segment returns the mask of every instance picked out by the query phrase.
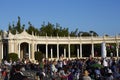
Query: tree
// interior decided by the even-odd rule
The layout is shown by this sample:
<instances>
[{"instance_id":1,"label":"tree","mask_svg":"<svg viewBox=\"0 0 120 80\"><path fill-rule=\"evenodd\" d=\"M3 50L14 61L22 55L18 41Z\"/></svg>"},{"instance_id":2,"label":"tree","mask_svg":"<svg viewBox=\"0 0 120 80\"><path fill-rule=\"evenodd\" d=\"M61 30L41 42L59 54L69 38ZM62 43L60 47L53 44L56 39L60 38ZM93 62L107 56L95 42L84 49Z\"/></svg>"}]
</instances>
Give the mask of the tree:
<instances>
[{"instance_id":1,"label":"tree","mask_svg":"<svg viewBox=\"0 0 120 80\"><path fill-rule=\"evenodd\" d=\"M44 22L41 27L39 32L40 32L41 37L42 36L46 36L47 33L47 36L63 36L61 37L66 36L70 35L69 34L68 28L63 28L59 25L61 24L56 23L56 25L52 24L51 24L49 21L47 25L44 23L46 22Z\"/></svg>"},{"instance_id":2,"label":"tree","mask_svg":"<svg viewBox=\"0 0 120 80\"><path fill-rule=\"evenodd\" d=\"M56 23L56 27L54 29L54 36L60 36L61 34L60 35L61 30L59 29L63 28L59 25L61 24Z\"/></svg>"},{"instance_id":3,"label":"tree","mask_svg":"<svg viewBox=\"0 0 120 80\"><path fill-rule=\"evenodd\" d=\"M81 36L88 37L86 36L91 36L91 34L87 32L83 32Z\"/></svg>"},{"instance_id":4,"label":"tree","mask_svg":"<svg viewBox=\"0 0 120 80\"><path fill-rule=\"evenodd\" d=\"M40 31L40 35L42 36L46 36L46 34L49 36L55 35L53 34L54 30L54 25L49 22L48 23L46 26L43 22L42 28L41 26Z\"/></svg>"},{"instance_id":5,"label":"tree","mask_svg":"<svg viewBox=\"0 0 120 80\"><path fill-rule=\"evenodd\" d=\"M24 23L21 27L21 23L19 15L18 17L18 21L16 26L16 30L20 33L24 30L24 25L25 27Z\"/></svg>"},{"instance_id":6,"label":"tree","mask_svg":"<svg viewBox=\"0 0 120 80\"><path fill-rule=\"evenodd\" d=\"M39 51L38 53L37 51L33 54L35 54L35 60L38 60L39 62L42 61L43 57L43 53Z\"/></svg>"},{"instance_id":7,"label":"tree","mask_svg":"<svg viewBox=\"0 0 120 80\"><path fill-rule=\"evenodd\" d=\"M28 26L27 32L32 35L33 34L39 35L39 30L32 25L31 22L28 22L29 28Z\"/></svg>"},{"instance_id":8,"label":"tree","mask_svg":"<svg viewBox=\"0 0 120 80\"><path fill-rule=\"evenodd\" d=\"M24 23L21 27L21 23L20 18L18 15L18 20L16 26L13 22L12 26L9 22L8 30L11 31L12 34L21 33L24 29L25 26Z\"/></svg>"},{"instance_id":9,"label":"tree","mask_svg":"<svg viewBox=\"0 0 120 80\"><path fill-rule=\"evenodd\" d=\"M68 36L69 33L68 28L63 28L59 25L61 24L56 23L56 27L54 29L54 36L59 36L63 37L64 36Z\"/></svg>"},{"instance_id":10,"label":"tree","mask_svg":"<svg viewBox=\"0 0 120 80\"><path fill-rule=\"evenodd\" d=\"M18 54L16 53L9 53L8 56L8 60L12 59L12 61L17 61L18 59Z\"/></svg>"},{"instance_id":11,"label":"tree","mask_svg":"<svg viewBox=\"0 0 120 80\"><path fill-rule=\"evenodd\" d=\"M77 35L78 29L74 30L76 31L71 31L70 36L76 37L78 34Z\"/></svg>"},{"instance_id":12,"label":"tree","mask_svg":"<svg viewBox=\"0 0 120 80\"><path fill-rule=\"evenodd\" d=\"M8 29L12 34L16 34L15 25L13 23L12 26L9 22L9 26Z\"/></svg>"},{"instance_id":13,"label":"tree","mask_svg":"<svg viewBox=\"0 0 120 80\"><path fill-rule=\"evenodd\" d=\"M94 31L93 32L92 30L88 32L93 36L98 36L98 34Z\"/></svg>"}]
</instances>

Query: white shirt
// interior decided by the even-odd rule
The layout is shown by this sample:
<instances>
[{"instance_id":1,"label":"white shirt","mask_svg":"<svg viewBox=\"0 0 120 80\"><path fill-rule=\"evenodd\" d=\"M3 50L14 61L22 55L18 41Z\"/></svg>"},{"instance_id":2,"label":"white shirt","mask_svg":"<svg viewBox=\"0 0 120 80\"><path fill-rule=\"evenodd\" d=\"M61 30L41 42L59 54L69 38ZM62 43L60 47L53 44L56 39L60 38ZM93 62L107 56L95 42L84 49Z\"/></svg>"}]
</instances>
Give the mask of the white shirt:
<instances>
[{"instance_id":1,"label":"white shirt","mask_svg":"<svg viewBox=\"0 0 120 80\"><path fill-rule=\"evenodd\" d=\"M108 66L108 63L104 58L103 62L103 66L106 67Z\"/></svg>"},{"instance_id":2,"label":"white shirt","mask_svg":"<svg viewBox=\"0 0 120 80\"><path fill-rule=\"evenodd\" d=\"M51 66L53 72L57 72L57 67L56 69L55 65L52 64L52 68Z\"/></svg>"}]
</instances>

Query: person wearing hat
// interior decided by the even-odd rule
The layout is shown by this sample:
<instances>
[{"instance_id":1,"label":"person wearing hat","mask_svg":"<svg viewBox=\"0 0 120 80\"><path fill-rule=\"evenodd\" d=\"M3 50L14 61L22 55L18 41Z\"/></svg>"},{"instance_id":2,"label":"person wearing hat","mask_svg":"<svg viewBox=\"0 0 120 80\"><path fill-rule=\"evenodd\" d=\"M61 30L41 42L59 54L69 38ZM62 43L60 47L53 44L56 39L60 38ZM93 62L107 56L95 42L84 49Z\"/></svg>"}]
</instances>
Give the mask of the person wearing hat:
<instances>
[{"instance_id":1,"label":"person wearing hat","mask_svg":"<svg viewBox=\"0 0 120 80\"><path fill-rule=\"evenodd\" d=\"M91 76L90 78L89 73L86 69L83 74L83 80L91 80Z\"/></svg>"}]
</instances>

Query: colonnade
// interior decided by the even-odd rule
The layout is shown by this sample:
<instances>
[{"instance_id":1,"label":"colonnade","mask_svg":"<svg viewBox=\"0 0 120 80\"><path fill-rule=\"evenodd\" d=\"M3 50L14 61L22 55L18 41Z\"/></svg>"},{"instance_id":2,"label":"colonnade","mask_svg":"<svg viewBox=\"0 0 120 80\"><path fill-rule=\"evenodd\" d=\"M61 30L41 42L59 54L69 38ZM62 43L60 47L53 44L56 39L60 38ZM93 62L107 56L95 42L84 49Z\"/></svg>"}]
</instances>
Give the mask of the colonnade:
<instances>
[{"instance_id":1,"label":"colonnade","mask_svg":"<svg viewBox=\"0 0 120 80\"><path fill-rule=\"evenodd\" d=\"M50 52L49 52L48 51L48 46L50 45L54 45L52 44L47 44L49 43L43 45L45 45L45 57L47 58L58 58L59 59L61 55L60 51L59 53L60 48L59 50L60 45L67 45L68 47L67 49L66 46L63 50L63 53L62 54L64 58L72 58L71 55L71 47L70 49L71 45L73 45L73 44L54 44L55 45L56 45L56 50L57 48L56 55L58 56L54 57L55 53L53 53L54 48L52 47L50 47ZM38 43L27 43L28 47L28 55L29 59L34 59L34 52L39 50L37 50L37 45L39 45L37 44L42 45ZM82 44L83 45L85 45L81 43L79 44L74 44L74 45L77 45L76 53L75 53L77 58L83 58L83 54L84 54L82 50L83 50ZM18 47L17 45L18 49L17 51L19 51L15 53L18 53L18 57L20 58L24 58L22 57L23 55L21 53L21 44L23 43L18 43ZM93 57L95 57L94 54L95 56L94 51L95 53L94 49L94 45L96 44L92 43L90 44L91 46L90 54L91 53L90 55ZM119 48L119 43L115 43L116 45L116 57L119 57L119 51L120 53ZM3 44L1 44L0 48L1 46L2 55L1 55L3 59L3 57L4 53L3 55L4 51L3 52L4 48L3 50ZM47 54L49 53L50 53L51 54ZM49 57L47 56L49 55ZM12 47L12 44L11 45Z\"/></svg>"},{"instance_id":2,"label":"colonnade","mask_svg":"<svg viewBox=\"0 0 120 80\"><path fill-rule=\"evenodd\" d=\"M78 52L74 54L78 55L75 57L79 58L82 58L84 56L81 56L85 53L82 52L82 45L85 45L83 44L79 44L79 47L77 47L77 51L75 52ZM67 44L68 46L68 57L66 56L67 54L66 55L67 49L65 47L64 50L63 53L64 51L63 56L65 58L72 58L71 55L71 49L70 48L71 44ZM50 57L48 57L48 45L53 45L51 44L46 44L46 55L45 53L46 56L44 57L49 58L54 58L53 55L54 55L53 52L53 48L51 46L50 51ZM94 45L96 44L91 44L91 49L90 53L92 54L89 54L93 57L95 57L94 54L95 56ZM62 45L60 44L56 44L57 46L57 50L56 55L57 53L57 58L59 59L61 55L60 56L59 49L59 45ZM120 48L116 47L116 57L119 57L119 49ZM101 45L101 44L100 43L100 45Z\"/></svg>"},{"instance_id":3,"label":"colonnade","mask_svg":"<svg viewBox=\"0 0 120 80\"><path fill-rule=\"evenodd\" d=\"M116 44L116 57L119 57L119 51L120 53L119 49L120 47L119 45L120 41L120 37L119 35L113 36L115 37L105 36L101 37L97 36L97 37L95 36L81 37L82 36L78 37L69 37L71 36L66 37L62 37L56 36L58 37L42 36L38 36L31 34L33 35L28 34L25 30L21 33L20 34L16 34L14 35L9 32L6 37L1 37L0 42L0 59L3 59L4 55L8 54L9 53L17 53L19 58L23 58L20 56L22 56L21 51L21 44L23 43L27 43L27 47L28 49L27 51L29 55L28 54L29 59L34 59L34 52L37 51L37 45L40 44L44 44L45 46L45 57L47 58L54 58L53 49L55 49L51 47L50 50L50 52L48 52L48 46L51 45L57 45L56 48L57 52L56 50L57 58L59 58L61 56L59 50L60 50L59 46L64 44L68 46L66 50L66 48L63 49L63 54L64 58L71 58L71 51L70 46L74 44L77 45L75 44L79 45L79 46L76 51L76 57L78 58L82 58L84 56L83 49L84 49L83 46L85 44L90 44L91 46L90 55L93 57L95 57L94 52L95 52L94 49L95 48L94 45L97 44L102 44L102 42L108 43L112 43ZM6 44L7 48L5 50L4 44ZM49 56L50 54L50 57Z\"/></svg>"},{"instance_id":4,"label":"colonnade","mask_svg":"<svg viewBox=\"0 0 120 80\"><path fill-rule=\"evenodd\" d=\"M79 47L77 47L77 52L76 50L77 54L76 52L77 56L75 57L79 58L82 58L83 57L82 54L82 44L79 44ZM71 53L70 44L68 44L68 58L72 58L71 57ZM57 44L57 53L56 51L57 55L58 60L61 55L59 53L59 44ZM93 58L94 56L94 44L92 44L91 54ZM53 58L53 48L51 46L50 51L50 58ZM67 49L65 47L63 52L65 52L63 54L64 58L67 58L66 55ZM46 58L48 58L48 44L46 44Z\"/></svg>"}]
</instances>

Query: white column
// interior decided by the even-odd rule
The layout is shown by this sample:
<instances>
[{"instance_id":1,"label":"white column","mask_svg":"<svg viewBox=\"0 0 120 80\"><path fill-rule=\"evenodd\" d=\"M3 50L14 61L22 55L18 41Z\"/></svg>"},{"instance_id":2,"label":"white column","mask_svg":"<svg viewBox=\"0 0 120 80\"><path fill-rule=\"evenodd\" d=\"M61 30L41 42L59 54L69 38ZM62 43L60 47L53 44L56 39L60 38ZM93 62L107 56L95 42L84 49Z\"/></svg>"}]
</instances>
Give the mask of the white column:
<instances>
[{"instance_id":1,"label":"white column","mask_svg":"<svg viewBox=\"0 0 120 80\"><path fill-rule=\"evenodd\" d=\"M34 50L37 51L37 44L34 44Z\"/></svg>"},{"instance_id":2,"label":"white column","mask_svg":"<svg viewBox=\"0 0 120 80\"><path fill-rule=\"evenodd\" d=\"M2 50L1 48L2 52L2 60L3 58L3 43L1 44L2 48L1 46Z\"/></svg>"},{"instance_id":3,"label":"white column","mask_svg":"<svg viewBox=\"0 0 120 80\"><path fill-rule=\"evenodd\" d=\"M14 52L15 50L14 51L15 48L13 43L11 43L11 48L10 52Z\"/></svg>"},{"instance_id":4,"label":"white column","mask_svg":"<svg viewBox=\"0 0 120 80\"><path fill-rule=\"evenodd\" d=\"M66 58L66 48L64 48L64 58Z\"/></svg>"},{"instance_id":5,"label":"white column","mask_svg":"<svg viewBox=\"0 0 120 80\"><path fill-rule=\"evenodd\" d=\"M35 60L34 53L35 52L34 43L32 43L31 46L31 59L34 60Z\"/></svg>"},{"instance_id":6,"label":"white column","mask_svg":"<svg viewBox=\"0 0 120 80\"><path fill-rule=\"evenodd\" d=\"M77 49L77 58L79 58L79 46Z\"/></svg>"},{"instance_id":7,"label":"white column","mask_svg":"<svg viewBox=\"0 0 120 80\"><path fill-rule=\"evenodd\" d=\"M80 58L82 58L82 44L80 44Z\"/></svg>"},{"instance_id":8,"label":"white column","mask_svg":"<svg viewBox=\"0 0 120 80\"><path fill-rule=\"evenodd\" d=\"M18 43L18 56L20 59L20 43Z\"/></svg>"},{"instance_id":9,"label":"white column","mask_svg":"<svg viewBox=\"0 0 120 80\"><path fill-rule=\"evenodd\" d=\"M51 60L53 57L53 49L51 47Z\"/></svg>"},{"instance_id":10,"label":"white column","mask_svg":"<svg viewBox=\"0 0 120 80\"><path fill-rule=\"evenodd\" d=\"M92 47L91 54L93 58L94 56L94 44L92 42Z\"/></svg>"},{"instance_id":11,"label":"white column","mask_svg":"<svg viewBox=\"0 0 120 80\"><path fill-rule=\"evenodd\" d=\"M119 57L119 43L116 43L116 56Z\"/></svg>"},{"instance_id":12,"label":"white column","mask_svg":"<svg viewBox=\"0 0 120 80\"><path fill-rule=\"evenodd\" d=\"M37 48L38 53L40 50L39 49L39 45Z\"/></svg>"},{"instance_id":13,"label":"white column","mask_svg":"<svg viewBox=\"0 0 120 80\"><path fill-rule=\"evenodd\" d=\"M104 41L101 45L101 54L102 52L101 57L104 58L105 58L107 54L106 51L106 43Z\"/></svg>"},{"instance_id":14,"label":"white column","mask_svg":"<svg viewBox=\"0 0 120 80\"><path fill-rule=\"evenodd\" d=\"M70 44L68 44L68 58L70 58Z\"/></svg>"},{"instance_id":15,"label":"white column","mask_svg":"<svg viewBox=\"0 0 120 80\"><path fill-rule=\"evenodd\" d=\"M46 44L46 58L48 58L48 44Z\"/></svg>"},{"instance_id":16,"label":"white column","mask_svg":"<svg viewBox=\"0 0 120 80\"><path fill-rule=\"evenodd\" d=\"M29 46L29 53L28 51L29 55L29 59L31 59L31 54L30 49L31 51L30 47L30 43Z\"/></svg>"},{"instance_id":17,"label":"white column","mask_svg":"<svg viewBox=\"0 0 120 80\"><path fill-rule=\"evenodd\" d=\"M119 54L118 48L116 48L117 56L118 57L119 57L118 52Z\"/></svg>"},{"instance_id":18,"label":"white column","mask_svg":"<svg viewBox=\"0 0 120 80\"><path fill-rule=\"evenodd\" d=\"M57 57L59 60L59 44L57 44Z\"/></svg>"}]
</instances>

